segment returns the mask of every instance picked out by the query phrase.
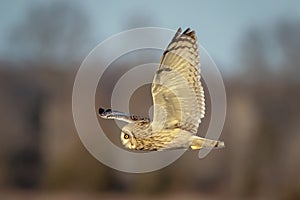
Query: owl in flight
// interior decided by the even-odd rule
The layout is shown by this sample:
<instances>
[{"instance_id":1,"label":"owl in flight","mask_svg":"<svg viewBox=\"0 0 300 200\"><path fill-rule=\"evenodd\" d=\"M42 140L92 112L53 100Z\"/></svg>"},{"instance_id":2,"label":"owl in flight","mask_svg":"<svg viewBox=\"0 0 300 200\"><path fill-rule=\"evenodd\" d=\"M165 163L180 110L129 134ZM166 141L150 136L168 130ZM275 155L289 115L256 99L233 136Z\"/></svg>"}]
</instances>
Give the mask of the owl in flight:
<instances>
[{"instance_id":1,"label":"owl in flight","mask_svg":"<svg viewBox=\"0 0 300 200\"><path fill-rule=\"evenodd\" d=\"M223 141L212 140L196 136L199 124L205 113L205 105L204 92L200 80L200 68L198 47L196 33L188 28L182 33L180 27L164 52L157 70L155 74L151 89L152 93L154 107L153 122L148 118L136 116L109 109L99 108L99 114L102 118L109 119L116 119L129 123L121 129L121 142L126 148L140 150L159 151L173 149L186 149L190 147L191 149L212 148L221 148L225 146Z\"/></svg>"}]
</instances>

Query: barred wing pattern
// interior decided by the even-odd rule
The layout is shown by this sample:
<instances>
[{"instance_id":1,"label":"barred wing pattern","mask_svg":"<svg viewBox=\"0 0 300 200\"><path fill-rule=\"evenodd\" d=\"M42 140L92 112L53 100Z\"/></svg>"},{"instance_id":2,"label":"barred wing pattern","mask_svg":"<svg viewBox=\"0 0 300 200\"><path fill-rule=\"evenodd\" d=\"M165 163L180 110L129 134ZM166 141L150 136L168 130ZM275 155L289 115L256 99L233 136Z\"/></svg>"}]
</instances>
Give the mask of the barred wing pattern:
<instances>
[{"instance_id":1,"label":"barred wing pattern","mask_svg":"<svg viewBox=\"0 0 300 200\"><path fill-rule=\"evenodd\" d=\"M150 123L150 119L148 118L143 117L134 115L132 115L118 111L113 110L109 109L105 109L100 107L99 110L99 114L102 118L107 119L115 119L121 121L123 121L127 123Z\"/></svg>"},{"instance_id":2,"label":"barred wing pattern","mask_svg":"<svg viewBox=\"0 0 300 200\"><path fill-rule=\"evenodd\" d=\"M165 51L161 59L160 65L154 77L152 85L152 92L153 102L155 106L152 127L153 130L158 129L168 129L179 128L190 132L196 135L199 124L205 113L205 105L204 92L200 80L200 68L197 38L194 31L188 29L182 33L180 27Z\"/></svg>"}]
</instances>

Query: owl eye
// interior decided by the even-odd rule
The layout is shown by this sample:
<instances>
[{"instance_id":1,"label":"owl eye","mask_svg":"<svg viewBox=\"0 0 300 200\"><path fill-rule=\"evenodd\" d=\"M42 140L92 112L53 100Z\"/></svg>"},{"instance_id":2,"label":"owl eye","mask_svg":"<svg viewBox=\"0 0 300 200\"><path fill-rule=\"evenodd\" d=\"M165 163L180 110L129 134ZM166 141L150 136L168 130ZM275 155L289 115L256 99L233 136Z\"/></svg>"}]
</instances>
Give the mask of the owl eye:
<instances>
[{"instance_id":1,"label":"owl eye","mask_svg":"<svg viewBox=\"0 0 300 200\"><path fill-rule=\"evenodd\" d=\"M129 137L129 135L128 134L124 134L124 139L128 139Z\"/></svg>"}]
</instances>

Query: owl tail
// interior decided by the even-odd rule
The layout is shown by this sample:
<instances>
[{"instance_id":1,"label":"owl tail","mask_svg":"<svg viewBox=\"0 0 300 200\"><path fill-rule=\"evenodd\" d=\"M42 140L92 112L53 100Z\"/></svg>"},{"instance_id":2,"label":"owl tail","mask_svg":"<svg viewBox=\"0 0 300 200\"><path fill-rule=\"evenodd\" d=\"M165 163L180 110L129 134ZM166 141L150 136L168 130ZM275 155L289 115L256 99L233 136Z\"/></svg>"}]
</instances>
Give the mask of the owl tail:
<instances>
[{"instance_id":1,"label":"owl tail","mask_svg":"<svg viewBox=\"0 0 300 200\"><path fill-rule=\"evenodd\" d=\"M210 148L217 149L225 147L224 142L222 141L212 140L196 136L193 136L192 140L191 145L190 144L191 149L195 149L195 150L203 148Z\"/></svg>"}]
</instances>

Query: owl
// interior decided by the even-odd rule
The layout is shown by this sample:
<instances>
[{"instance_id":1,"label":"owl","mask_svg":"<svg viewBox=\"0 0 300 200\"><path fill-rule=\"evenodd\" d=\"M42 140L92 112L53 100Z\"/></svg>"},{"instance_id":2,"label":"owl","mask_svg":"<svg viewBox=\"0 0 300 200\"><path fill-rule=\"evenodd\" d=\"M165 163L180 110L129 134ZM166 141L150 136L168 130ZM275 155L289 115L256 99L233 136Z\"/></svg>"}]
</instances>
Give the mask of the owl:
<instances>
[{"instance_id":1,"label":"owl","mask_svg":"<svg viewBox=\"0 0 300 200\"><path fill-rule=\"evenodd\" d=\"M200 72L199 53L196 34L188 28L183 33L180 27L164 52L157 70L155 74L151 89L154 107L152 122L149 118L132 115L109 109L99 108L99 116L105 119L114 119L123 121L129 123L121 129L121 141L124 146L129 149L155 151L160 151L174 149L183 149L220 148L224 147L224 142L200 137L196 135L200 123L205 114L205 104L204 91L200 79Z\"/></svg>"}]
</instances>

